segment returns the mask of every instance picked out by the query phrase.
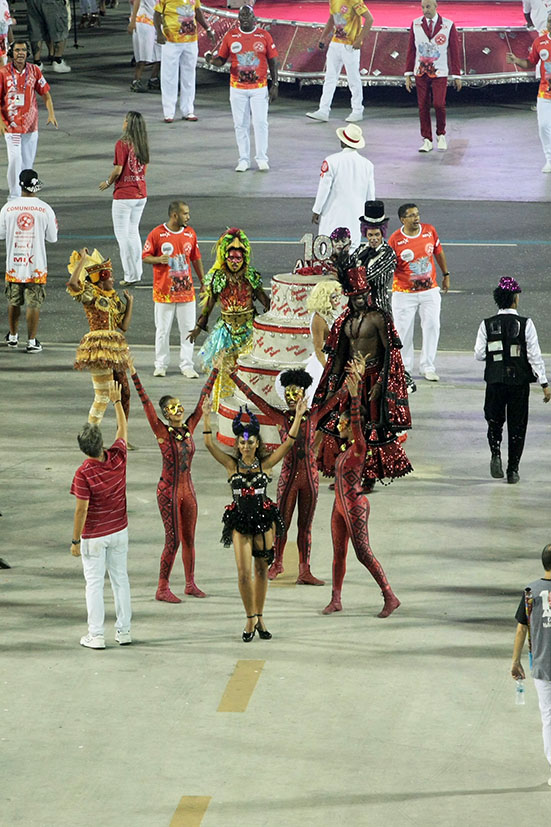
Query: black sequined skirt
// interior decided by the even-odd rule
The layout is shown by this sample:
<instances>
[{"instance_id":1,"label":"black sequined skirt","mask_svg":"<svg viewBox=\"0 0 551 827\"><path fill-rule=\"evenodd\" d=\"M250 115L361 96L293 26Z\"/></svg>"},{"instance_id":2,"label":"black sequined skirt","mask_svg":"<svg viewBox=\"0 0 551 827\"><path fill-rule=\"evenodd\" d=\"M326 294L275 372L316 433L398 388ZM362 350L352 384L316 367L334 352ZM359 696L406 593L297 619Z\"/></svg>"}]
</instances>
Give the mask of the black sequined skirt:
<instances>
[{"instance_id":1,"label":"black sequined skirt","mask_svg":"<svg viewBox=\"0 0 551 827\"><path fill-rule=\"evenodd\" d=\"M222 519L223 524L222 543L227 547L232 546L232 536L234 530L241 534L248 536L255 536L263 534L272 529L274 522L277 537L283 535L285 531L285 525L276 504L268 498L262 503L254 502L249 505L242 500L238 506L234 501L226 507Z\"/></svg>"}]
</instances>

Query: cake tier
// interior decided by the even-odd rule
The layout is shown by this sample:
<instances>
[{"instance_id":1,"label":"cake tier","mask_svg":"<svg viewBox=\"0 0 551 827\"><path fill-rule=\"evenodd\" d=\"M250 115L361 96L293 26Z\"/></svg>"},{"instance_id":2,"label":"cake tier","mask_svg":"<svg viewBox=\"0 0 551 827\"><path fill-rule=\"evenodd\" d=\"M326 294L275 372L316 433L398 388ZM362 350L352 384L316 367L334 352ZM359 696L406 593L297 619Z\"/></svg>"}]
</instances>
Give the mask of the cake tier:
<instances>
[{"instance_id":1,"label":"cake tier","mask_svg":"<svg viewBox=\"0 0 551 827\"><path fill-rule=\"evenodd\" d=\"M279 324L292 325L294 321L300 322L308 328L310 315L306 307L308 297L311 291L324 277L316 275L301 275L288 273L274 275L271 281L271 296L269 316L277 320Z\"/></svg>"}]
</instances>

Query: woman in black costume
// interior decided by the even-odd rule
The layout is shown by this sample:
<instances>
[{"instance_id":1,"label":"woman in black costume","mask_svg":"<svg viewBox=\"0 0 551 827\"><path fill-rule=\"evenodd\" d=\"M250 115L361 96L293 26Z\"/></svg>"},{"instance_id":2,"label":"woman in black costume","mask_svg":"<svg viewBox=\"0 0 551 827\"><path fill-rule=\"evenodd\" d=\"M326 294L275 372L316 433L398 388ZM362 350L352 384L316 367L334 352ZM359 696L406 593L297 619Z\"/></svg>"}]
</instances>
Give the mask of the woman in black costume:
<instances>
[{"instance_id":1,"label":"woman in black costume","mask_svg":"<svg viewBox=\"0 0 551 827\"><path fill-rule=\"evenodd\" d=\"M203 405L203 416L205 445L215 460L226 468L234 502L226 507L223 517L223 527L222 542L228 547L233 542L238 574L238 584L247 618L242 637L244 642L251 642L257 630L262 640L273 637L267 630L262 617L268 582L267 571L274 558L273 544L275 535L284 533L284 525L277 507L266 495L267 484L270 480L269 470L282 460L291 449L298 434L302 417L308 407L304 399L297 403L295 418L284 443L270 454L263 450L258 419L247 411L250 420L244 424L241 411L234 419L232 428L235 435L237 452L235 456L228 455L218 447L212 437L210 417L211 409L210 399L206 399ZM254 557L255 571L254 581L252 575L252 561Z\"/></svg>"}]
</instances>

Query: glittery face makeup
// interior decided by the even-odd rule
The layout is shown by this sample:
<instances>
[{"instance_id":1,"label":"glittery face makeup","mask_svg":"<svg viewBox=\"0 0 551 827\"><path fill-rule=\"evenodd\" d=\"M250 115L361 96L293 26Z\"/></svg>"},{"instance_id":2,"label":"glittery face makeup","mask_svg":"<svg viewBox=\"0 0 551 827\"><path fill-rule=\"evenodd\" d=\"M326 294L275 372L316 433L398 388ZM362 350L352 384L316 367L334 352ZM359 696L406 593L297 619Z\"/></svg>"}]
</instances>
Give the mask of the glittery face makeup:
<instances>
[{"instance_id":1,"label":"glittery face makeup","mask_svg":"<svg viewBox=\"0 0 551 827\"><path fill-rule=\"evenodd\" d=\"M304 390L302 387L295 385L290 385L285 388L284 395L285 393L285 399L288 405L292 404L296 405L298 401L304 397Z\"/></svg>"},{"instance_id":2,"label":"glittery face makeup","mask_svg":"<svg viewBox=\"0 0 551 827\"><path fill-rule=\"evenodd\" d=\"M228 267L232 272L236 272L242 267L243 263L243 251L236 249L231 249L228 253L226 260Z\"/></svg>"},{"instance_id":3,"label":"glittery face makeup","mask_svg":"<svg viewBox=\"0 0 551 827\"><path fill-rule=\"evenodd\" d=\"M179 399L175 398L168 403L165 407L166 412L172 416L176 416L179 413L184 413L184 408Z\"/></svg>"},{"instance_id":4,"label":"glittery face makeup","mask_svg":"<svg viewBox=\"0 0 551 827\"><path fill-rule=\"evenodd\" d=\"M348 418L344 416L341 416L338 423L337 427L340 434L342 435L343 432L347 430L350 424L350 422Z\"/></svg>"}]
</instances>

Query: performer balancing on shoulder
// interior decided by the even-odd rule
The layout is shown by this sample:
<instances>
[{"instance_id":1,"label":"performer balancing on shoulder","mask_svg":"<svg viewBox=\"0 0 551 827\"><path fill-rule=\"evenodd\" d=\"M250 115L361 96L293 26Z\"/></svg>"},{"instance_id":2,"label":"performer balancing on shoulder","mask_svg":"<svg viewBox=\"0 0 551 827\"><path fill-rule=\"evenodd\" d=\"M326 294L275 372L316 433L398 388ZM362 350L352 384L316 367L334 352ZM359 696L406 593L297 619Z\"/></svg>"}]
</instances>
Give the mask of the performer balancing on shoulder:
<instances>
[{"instance_id":1,"label":"performer balancing on shoulder","mask_svg":"<svg viewBox=\"0 0 551 827\"><path fill-rule=\"evenodd\" d=\"M236 450L233 456L226 454L214 442L210 419L211 405L208 399L203 403L205 445L216 461L225 467L232 492L233 502L226 507L223 517L223 527L222 541L226 547L233 543L238 573L239 588L246 614L246 623L242 638L244 642L251 642L257 630L261 639L268 639L272 636L267 630L263 620L263 610L267 589L267 573L274 556L273 544L275 535L281 535L285 529L278 507L266 496L266 488L270 480L269 471L287 455L297 438L302 417L306 410L306 402L301 399L297 404L295 419L289 431L286 441L270 454L265 453L260 436L259 420L250 413L248 423L243 423L241 409L233 422L233 431L236 437ZM252 563L254 557L254 581L252 575Z\"/></svg>"},{"instance_id":2,"label":"performer balancing on shoulder","mask_svg":"<svg viewBox=\"0 0 551 827\"><path fill-rule=\"evenodd\" d=\"M205 597L205 593L194 582L195 549L195 531L197 519L197 501L191 475L191 465L195 450L193 433L202 415L202 403L211 393L218 371L214 369L203 389L195 410L184 420L184 408L177 396L165 395L160 399L159 406L166 423L159 419L151 402L141 383L132 362L130 366L132 379L142 402L147 419L157 439L163 460L162 474L157 487L157 501L165 531L165 545L161 556L158 588L155 596L156 600L172 603L182 602L170 589L169 580L178 549L181 544L186 583L184 594L200 598Z\"/></svg>"},{"instance_id":3,"label":"performer balancing on shoulder","mask_svg":"<svg viewBox=\"0 0 551 827\"><path fill-rule=\"evenodd\" d=\"M384 605L377 617L387 617L400 606L400 602L391 589L383 569L371 550L368 532L368 523L370 507L368 498L363 492L362 480L367 448L361 421L359 388L361 377L357 369L353 367L346 380L346 384L350 394L350 410L341 414L339 425L340 437L347 441L336 461L335 472L335 498L331 520L331 528L333 544L333 586L331 602L323 610L324 615L342 611L341 594L346 568L348 541L351 540L358 560L366 567L382 590Z\"/></svg>"}]
</instances>

